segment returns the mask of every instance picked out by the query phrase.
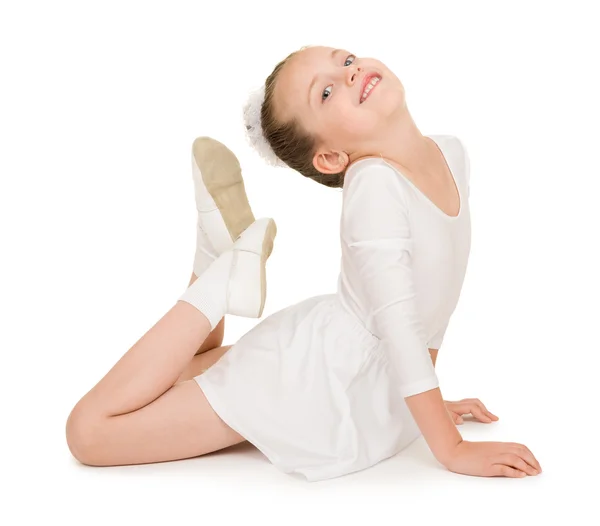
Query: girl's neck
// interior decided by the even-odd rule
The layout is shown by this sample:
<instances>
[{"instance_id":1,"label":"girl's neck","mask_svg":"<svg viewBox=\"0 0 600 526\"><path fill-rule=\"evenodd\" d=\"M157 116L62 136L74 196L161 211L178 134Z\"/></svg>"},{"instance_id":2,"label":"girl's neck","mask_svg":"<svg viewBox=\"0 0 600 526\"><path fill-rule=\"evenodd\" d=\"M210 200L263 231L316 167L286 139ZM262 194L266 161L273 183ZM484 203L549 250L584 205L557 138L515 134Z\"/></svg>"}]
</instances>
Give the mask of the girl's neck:
<instances>
[{"instance_id":1,"label":"girl's neck","mask_svg":"<svg viewBox=\"0 0 600 526\"><path fill-rule=\"evenodd\" d=\"M402 171L411 174L418 174L422 176L431 172L434 165L436 150L430 139L425 136L420 132L406 108L404 113L390 120L390 125L383 130L381 135L368 144L365 144L364 150L355 152L350 158L351 163L366 157L381 157L396 164Z\"/></svg>"}]
</instances>

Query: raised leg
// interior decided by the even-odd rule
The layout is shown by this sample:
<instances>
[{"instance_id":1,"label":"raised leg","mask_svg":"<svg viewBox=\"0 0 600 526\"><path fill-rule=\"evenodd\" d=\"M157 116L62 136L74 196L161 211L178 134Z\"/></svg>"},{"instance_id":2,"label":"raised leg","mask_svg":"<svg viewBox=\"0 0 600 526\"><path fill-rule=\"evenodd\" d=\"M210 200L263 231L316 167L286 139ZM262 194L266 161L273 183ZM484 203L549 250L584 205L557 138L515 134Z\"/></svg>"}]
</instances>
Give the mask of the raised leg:
<instances>
[{"instance_id":1,"label":"raised leg","mask_svg":"<svg viewBox=\"0 0 600 526\"><path fill-rule=\"evenodd\" d=\"M184 293L170 310L136 342L98 383L77 403L68 418L66 427L67 443L73 455L83 463L93 465L135 464L171 460L197 456L241 442L243 438L219 419L208 403L197 383L193 380L176 383L205 339L227 313L257 318L261 316L266 298L265 263L272 250L276 227L273 220L267 218L254 222L237 240L232 249L220 255Z\"/></svg>"},{"instance_id":2,"label":"raised leg","mask_svg":"<svg viewBox=\"0 0 600 526\"><path fill-rule=\"evenodd\" d=\"M228 345L226 346L222 346L207 350L206 352L194 356L179 377L178 382L190 380L203 373L218 361L233 345Z\"/></svg>"},{"instance_id":3,"label":"raised leg","mask_svg":"<svg viewBox=\"0 0 600 526\"><path fill-rule=\"evenodd\" d=\"M241 442L243 438L222 422L210 406L198 384L192 379L181 381L186 375L193 357L220 346L223 340L225 311L241 316L261 317L266 295L265 263L271 251L276 229L273 220L255 221L246 196L239 161L224 145L207 137L195 139L192 149L192 170L198 216L196 250L193 273L187 291L173 307L151 328L75 406L68 418L66 428L68 446L75 457L83 463L94 465L136 464L193 457ZM236 286L229 291L229 277Z\"/></svg>"},{"instance_id":4,"label":"raised leg","mask_svg":"<svg viewBox=\"0 0 600 526\"><path fill-rule=\"evenodd\" d=\"M174 385L202 342L210 332L210 324L204 315L188 303L178 301L112 368L76 405L69 416L66 428L67 442L73 455L82 463L96 466L148 463L194 457L242 442L244 438L227 426L214 412L195 381L190 380Z\"/></svg>"}]
</instances>

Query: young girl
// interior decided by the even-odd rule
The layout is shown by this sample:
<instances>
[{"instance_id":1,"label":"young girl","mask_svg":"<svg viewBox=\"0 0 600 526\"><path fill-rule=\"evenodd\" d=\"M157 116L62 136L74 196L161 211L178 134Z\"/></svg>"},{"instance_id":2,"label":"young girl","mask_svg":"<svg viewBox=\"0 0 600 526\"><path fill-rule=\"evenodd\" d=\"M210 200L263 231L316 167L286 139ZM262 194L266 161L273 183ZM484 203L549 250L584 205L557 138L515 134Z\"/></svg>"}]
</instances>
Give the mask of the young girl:
<instances>
[{"instance_id":1,"label":"young girl","mask_svg":"<svg viewBox=\"0 0 600 526\"><path fill-rule=\"evenodd\" d=\"M519 477L541 473L540 464L526 446L517 443L465 441L457 430L462 414L471 413L483 423L498 419L477 399L444 402L434 368L436 357L461 291L470 249L469 160L461 140L451 135L421 135L407 108L402 83L383 63L336 49L309 46L293 53L276 66L264 85L264 98L247 111L249 133L267 140L260 152L327 186L344 188L340 235L342 258L337 293L310 298L270 315L232 346L222 347L224 313L260 318L265 300L265 262L272 248L276 224L269 217L255 221L246 197L239 162L226 147L208 138L197 139L193 146L193 164L198 220L194 273L189 286L176 303L74 407L67 422L67 439L71 452L80 462L91 465L137 464L194 457L249 440L281 471L301 474L312 482L359 471L396 454L422 434L436 459L449 470L470 475Z\"/></svg>"}]
</instances>

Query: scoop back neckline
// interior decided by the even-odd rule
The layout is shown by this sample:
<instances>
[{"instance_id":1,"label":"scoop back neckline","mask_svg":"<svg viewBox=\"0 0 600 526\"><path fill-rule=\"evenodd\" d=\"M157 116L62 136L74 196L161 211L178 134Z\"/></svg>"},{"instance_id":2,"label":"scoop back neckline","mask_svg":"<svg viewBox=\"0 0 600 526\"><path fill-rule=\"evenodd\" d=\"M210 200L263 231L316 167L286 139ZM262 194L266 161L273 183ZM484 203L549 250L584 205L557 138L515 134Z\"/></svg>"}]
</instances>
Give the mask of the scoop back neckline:
<instances>
[{"instance_id":1,"label":"scoop back neckline","mask_svg":"<svg viewBox=\"0 0 600 526\"><path fill-rule=\"evenodd\" d=\"M367 157L356 162L352 167L357 165L366 161L378 160L383 162L390 167L416 191L436 212L445 219L449 221L456 221L462 217L464 205L463 196L455 174L453 169L448 161L447 152L443 143L446 136L437 134L431 135L423 135L433 141L433 142L440 152L443 160L449 171L455 186L459 199L459 210L457 214L453 216L448 214L441 209L404 174L397 168L393 165L389 163L382 157Z\"/></svg>"}]
</instances>

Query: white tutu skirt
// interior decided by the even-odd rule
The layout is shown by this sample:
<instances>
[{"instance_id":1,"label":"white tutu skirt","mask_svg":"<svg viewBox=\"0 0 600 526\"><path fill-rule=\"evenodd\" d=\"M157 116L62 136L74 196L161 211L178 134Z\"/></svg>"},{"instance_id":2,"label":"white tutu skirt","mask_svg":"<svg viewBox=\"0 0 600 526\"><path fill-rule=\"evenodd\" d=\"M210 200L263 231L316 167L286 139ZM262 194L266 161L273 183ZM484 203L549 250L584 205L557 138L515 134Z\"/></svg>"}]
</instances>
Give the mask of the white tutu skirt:
<instances>
[{"instance_id":1,"label":"white tutu skirt","mask_svg":"<svg viewBox=\"0 0 600 526\"><path fill-rule=\"evenodd\" d=\"M248 332L209 369L195 378L214 410L223 421L261 451L274 466L284 472L301 474L309 481L324 480L364 469L394 455L418 438L421 434L404 400L395 387L394 376L379 339L365 329L357 318L341 305L337 295L329 294L310 298L270 315Z\"/></svg>"}]
</instances>

